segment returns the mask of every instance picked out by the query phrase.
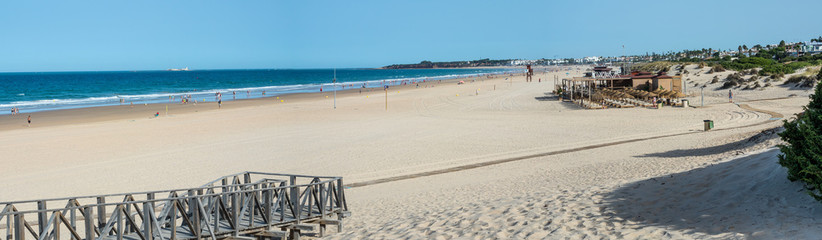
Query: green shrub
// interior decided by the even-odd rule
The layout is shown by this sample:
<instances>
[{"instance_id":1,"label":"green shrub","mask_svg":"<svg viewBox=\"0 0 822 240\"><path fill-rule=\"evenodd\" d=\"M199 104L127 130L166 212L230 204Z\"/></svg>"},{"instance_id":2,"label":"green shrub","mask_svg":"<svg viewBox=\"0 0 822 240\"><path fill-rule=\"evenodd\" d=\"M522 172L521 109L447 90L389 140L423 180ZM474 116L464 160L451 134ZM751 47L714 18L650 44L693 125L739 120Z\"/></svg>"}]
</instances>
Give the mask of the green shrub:
<instances>
[{"instance_id":1,"label":"green shrub","mask_svg":"<svg viewBox=\"0 0 822 240\"><path fill-rule=\"evenodd\" d=\"M811 63L805 62L793 62L788 64L775 64L763 67L762 71L759 71L760 75L775 74L781 74L781 75L794 73L795 71L806 67L811 66Z\"/></svg>"},{"instance_id":2,"label":"green shrub","mask_svg":"<svg viewBox=\"0 0 822 240\"><path fill-rule=\"evenodd\" d=\"M802 181L807 189L807 193L813 197L818 201L822 202L822 84L818 84L815 90L815 93L811 95L811 101L808 105L804 107L805 111L797 118L790 121L785 120L783 125L785 129L779 136L786 142L779 146L781 153L778 157L780 165L788 169L788 179L791 181Z\"/></svg>"},{"instance_id":3,"label":"green shrub","mask_svg":"<svg viewBox=\"0 0 822 240\"><path fill-rule=\"evenodd\" d=\"M759 67L763 67L771 65L776 64L776 61L771 60L760 57L748 57L746 58L740 58L736 60L732 61L726 61L721 63L725 68L740 71L748 69L751 69Z\"/></svg>"}]
</instances>

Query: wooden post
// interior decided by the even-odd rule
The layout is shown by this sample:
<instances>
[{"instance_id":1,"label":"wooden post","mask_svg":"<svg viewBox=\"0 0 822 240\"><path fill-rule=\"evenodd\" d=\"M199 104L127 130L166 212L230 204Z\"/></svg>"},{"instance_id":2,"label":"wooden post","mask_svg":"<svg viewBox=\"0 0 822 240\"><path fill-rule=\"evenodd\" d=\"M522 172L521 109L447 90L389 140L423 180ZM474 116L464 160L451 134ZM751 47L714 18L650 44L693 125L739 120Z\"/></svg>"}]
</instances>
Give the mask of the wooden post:
<instances>
[{"instance_id":1,"label":"wooden post","mask_svg":"<svg viewBox=\"0 0 822 240\"><path fill-rule=\"evenodd\" d=\"M71 205L70 214L70 227L76 230L77 229L76 224L76 210L77 210L74 205L74 199L73 199L71 200L70 200L72 207ZM81 240L75 238L74 235L71 235L71 240Z\"/></svg>"},{"instance_id":2,"label":"wooden post","mask_svg":"<svg viewBox=\"0 0 822 240\"><path fill-rule=\"evenodd\" d=\"M61 212L57 211L54 211L53 214L54 220L52 224L53 224L52 237L52 239L56 240L60 240L60 225L59 225L61 218Z\"/></svg>"},{"instance_id":3,"label":"wooden post","mask_svg":"<svg viewBox=\"0 0 822 240\"><path fill-rule=\"evenodd\" d=\"M86 239L84 240L93 240L94 238L94 226L92 214L93 208L91 207L85 207L83 209L85 217L84 221L85 225L85 233Z\"/></svg>"},{"instance_id":4,"label":"wooden post","mask_svg":"<svg viewBox=\"0 0 822 240\"><path fill-rule=\"evenodd\" d=\"M22 214L18 214L14 215L15 219L14 220L15 224L14 235L14 240L25 240L25 222L24 215Z\"/></svg>"},{"instance_id":5,"label":"wooden post","mask_svg":"<svg viewBox=\"0 0 822 240\"><path fill-rule=\"evenodd\" d=\"M196 199L195 190L189 190L188 192L189 198L188 211L190 212L192 223L193 226L189 226L193 229L195 235L197 239L201 239L200 216ZM180 214L184 214L186 213L182 213Z\"/></svg>"},{"instance_id":6,"label":"wooden post","mask_svg":"<svg viewBox=\"0 0 822 240\"><path fill-rule=\"evenodd\" d=\"M170 215L170 240L176 240L176 220L177 214L178 200L172 200L171 210Z\"/></svg>"},{"instance_id":7,"label":"wooden post","mask_svg":"<svg viewBox=\"0 0 822 240\"><path fill-rule=\"evenodd\" d=\"M125 221L125 225L124 229L120 230L120 226L118 225L118 230L118 235L123 235L120 233L128 234L132 232L133 228L132 225L135 223L130 223L129 221ZM125 204L125 210L126 214L130 214L132 211L132 204ZM130 195L126 195L126 201L132 201L134 200L133 196L129 194ZM119 220L118 219L118 224L119 224L120 224ZM138 226L134 226L138 228L140 227Z\"/></svg>"},{"instance_id":8,"label":"wooden post","mask_svg":"<svg viewBox=\"0 0 822 240\"><path fill-rule=\"evenodd\" d=\"M6 220L6 240L13 240L14 230L12 223L13 224L15 216L13 215L7 215L5 216ZM8 208L9 206L9 210L11 210L10 207L12 205L7 205Z\"/></svg>"},{"instance_id":9,"label":"wooden post","mask_svg":"<svg viewBox=\"0 0 822 240\"><path fill-rule=\"evenodd\" d=\"M320 208L320 213L323 218L325 217L326 213L326 196L328 188L328 185L331 183L325 183L320 185L320 189L319 196L320 201L319 203L321 207Z\"/></svg>"},{"instance_id":10,"label":"wooden post","mask_svg":"<svg viewBox=\"0 0 822 240\"><path fill-rule=\"evenodd\" d=\"M313 195L315 191L315 184L310 184L306 189L306 194L308 198L307 204L308 206L308 216L310 217L312 216L313 202Z\"/></svg>"},{"instance_id":11,"label":"wooden post","mask_svg":"<svg viewBox=\"0 0 822 240\"><path fill-rule=\"evenodd\" d=\"M153 209L155 208L155 204L152 200L156 199L155 198L155 193L147 193L147 200L150 204L151 208Z\"/></svg>"},{"instance_id":12,"label":"wooden post","mask_svg":"<svg viewBox=\"0 0 822 240\"><path fill-rule=\"evenodd\" d=\"M38 220L39 234L46 234L48 233L44 233L44 229L46 229L47 220L47 213L45 210L47 209L47 205L45 201L38 201L37 204L39 212L38 213Z\"/></svg>"},{"instance_id":13,"label":"wooden post","mask_svg":"<svg viewBox=\"0 0 822 240\"><path fill-rule=\"evenodd\" d=\"M296 176L290 176L290 178L289 182L290 186L289 191L290 189L290 195L291 205L296 209L295 214L298 215L294 217L299 220L299 188L297 187L293 187L297 184L296 181Z\"/></svg>"},{"instance_id":14,"label":"wooden post","mask_svg":"<svg viewBox=\"0 0 822 240\"><path fill-rule=\"evenodd\" d=\"M343 189L344 189L342 177L337 180L337 201L338 207L341 209L337 213L338 220L340 220L340 224L338 224L338 232L342 232L343 231L342 220L342 212L340 211L344 211L343 194Z\"/></svg>"},{"instance_id":15,"label":"wooden post","mask_svg":"<svg viewBox=\"0 0 822 240\"><path fill-rule=\"evenodd\" d=\"M239 227L240 220L239 222L240 214L240 200L239 202L240 193L236 192L232 194L232 220L234 228L233 236L239 236L239 231L240 225Z\"/></svg>"},{"instance_id":16,"label":"wooden post","mask_svg":"<svg viewBox=\"0 0 822 240\"><path fill-rule=\"evenodd\" d=\"M101 204L97 206L97 213L98 227L101 231L105 228L106 222L106 215L105 204L105 198L103 197L97 197L97 204ZM100 235L106 235L109 233L105 233L101 232Z\"/></svg>"},{"instance_id":17,"label":"wooden post","mask_svg":"<svg viewBox=\"0 0 822 240\"><path fill-rule=\"evenodd\" d=\"M268 185L269 189L266 189L263 193L263 198L264 206L263 208L265 219L267 219L266 226L265 230L270 230L273 221L272 204L273 196L272 191L273 190L269 188L274 186L269 186Z\"/></svg>"},{"instance_id":18,"label":"wooden post","mask_svg":"<svg viewBox=\"0 0 822 240\"><path fill-rule=\"evenodd\" d=\"M214 222L213 227L214 227L212 231L214 231L215 232L219 230L220 216L220 212L219 205L220 197L215 195L214 200L211 204L213 204L214 208Z\"/></svg>"},{"instance_id":19,"label":"wooden post","mask_svg":"<svg viewBox=\"0 0 822 240\"><path fill-rule=\"evenodd\" d=\"M319 226L319 237L323 237L325 234L326 228L326 224L323 222L321 222Z\"/></svg>"},{"instance_id":20,"label":"wooden post","mask_svg":"<svg viewBox=\"0 0 822 240\"><path fill-rule=\"evenodd\" d=\"M123 240L123 235L129 233L131 224L129 221L125 221L125 226L123 226L124 219L123 218L129 214L130 214L130 210L124 210L127 212L123 212L124 208L122 208L122 205L118 205L115 209L115 211L112 215L112 217L117 217L117 225L116 234L117 240ZM107 233L101 233L104 236L109 234ZM127 207L131 204L126 204ZM124 228L126 229L124 232Z\"/></svg>"},{"instance_id":21,"label":"wooden post","mask_svg":"<svg viewBox=\"0 0 822 240\"><path fill-rule=\"evenodd\" d=\"M249 217L248 226L249 228L253 226L253 221L255 217L255 213L256 209L254 208L256 195L256 192L251 192L243 194L248 194L248 197L245 199L248 199L248 205L246 206L248 210Z\"/></svg>"},{"instance_id":22,"label":"wooden post","mask_svg":"<svg viewBox=\"0 0 822 240\"><path fill-rule=\"evenodd\" d=\"M143 202L143 207L144 215L143 222L144 232L144 236L146 240L150 240L154 239L154 237L152 233L152 221L156 220L154 219L153 218L151 212L153 211L152 204L151 202Z\"/></svg>"}]
</instances>

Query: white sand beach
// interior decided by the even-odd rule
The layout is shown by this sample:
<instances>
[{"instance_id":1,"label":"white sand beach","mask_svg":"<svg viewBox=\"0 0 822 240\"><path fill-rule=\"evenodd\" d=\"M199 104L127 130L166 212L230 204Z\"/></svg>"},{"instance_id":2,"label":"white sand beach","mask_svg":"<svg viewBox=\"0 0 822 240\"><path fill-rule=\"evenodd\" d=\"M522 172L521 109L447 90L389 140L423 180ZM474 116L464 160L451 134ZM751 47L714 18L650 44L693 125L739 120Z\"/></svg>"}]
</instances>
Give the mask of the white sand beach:
<instances>
[{"instance_id":1,"label":"white sand beach","mask_svg":"<svg viewBox=\"0 0 822 240\"><path fill-rule=\"evenodd\" d=\"M169 116L152 117L163 105L108 107L35 113L33 127L25 128L24 118L5 116L0 121L0 189L0 201L191 187L234 172L251 171L340 176L353 186L345 190L352 216L346 219L344 232L330 234L327 239L764 239L813 239L822 234L822 206L802 191L801 184L788 182L785 169L777 164L778 127L805 105L812 90L775 85L761 90L735 90L735 103L728 103L727 90L717 89L722 83L705 87L705 107L685 108L676 107L585 110L553 97L553 74L540 73L528 84L523 76L472 79L459 86L453 81L389 89L387 111L383 89L359 93L352 91L339 94L335 110L327 92L223 103L222 110L207 104L171 108ZM730 73L699 74L692 64L687 77L691 105L701 106L700 92L692 85L707 83L715 75L724 76ZM715 120L716 130L702 132L704 119ZM571 75L581 76L582 71L571 71Z\"/></svg>"}]
</instances>

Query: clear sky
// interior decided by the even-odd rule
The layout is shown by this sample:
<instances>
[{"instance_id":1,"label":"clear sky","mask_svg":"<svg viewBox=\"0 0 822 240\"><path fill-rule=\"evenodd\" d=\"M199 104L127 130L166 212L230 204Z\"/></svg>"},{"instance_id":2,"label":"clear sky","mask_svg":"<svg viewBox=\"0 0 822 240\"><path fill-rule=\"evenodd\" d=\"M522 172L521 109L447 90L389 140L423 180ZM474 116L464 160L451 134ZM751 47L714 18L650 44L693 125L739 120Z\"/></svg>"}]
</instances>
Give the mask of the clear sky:
<instances>
[{"instance_id":1,"label":"clear sky","mask_svg":"<svg viewBox=\"0 0 822 240\"><path fill-rule=\"evenodd\" d=\"M739 45L772 44L784 39L789 42L806 41L822 34L822 19L818 15L822 0L776 1L663 1L392 1L183 1L125 1L121 0L89 1L0 1L0 72L40 71L145 70L189 67L193 69L320 68L378 67L396 63L415 63L423 60L442 61L482 59L526 59L622 55L622 44L629 54L703 48L734 49Z\"/></svg>"}]
</instances>

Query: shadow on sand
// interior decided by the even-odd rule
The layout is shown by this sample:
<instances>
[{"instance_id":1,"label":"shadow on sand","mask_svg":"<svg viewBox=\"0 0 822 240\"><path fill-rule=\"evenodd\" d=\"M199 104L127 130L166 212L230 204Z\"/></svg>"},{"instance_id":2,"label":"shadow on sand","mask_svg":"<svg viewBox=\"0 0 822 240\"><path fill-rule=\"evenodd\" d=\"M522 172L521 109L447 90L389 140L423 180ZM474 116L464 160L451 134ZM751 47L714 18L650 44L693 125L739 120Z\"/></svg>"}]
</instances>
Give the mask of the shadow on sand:
<instances>
[{"instance_id":1,"label":"shadow on sand","mask_svg":"<svg viewBox=\"0 0 822 240\"><path fill-rule=\"evenodd\" d=\"M770 239L775 238L802 239L806 237L817 238L822 229L822 205L805 193L801 183L787 181L786 170L777 163L778 149L773 148L766 151L698 169L632 183L604 195L605 214L634 222L640 226L658 226L667 229L683 231L692 234L707 234L722 238L759 238Z\"/></svg>"},{"instance_id":2,"label":"shadow on sand","mask_svg":"<svg viewBox=\"0 0 822 240\"><path fill-rule=\"evenodd\" d=\"M782 128L772 128L763 131L755 135L745 139L716 146L693 149L680 149L663 152L645 154L636 157L658 157L667 158L688 157L705 156L741 149L754 144L774 139L779 138L777 134ZM744 152L738 152L738 154L742 154Z\"/></svg>"}]
</instances>

